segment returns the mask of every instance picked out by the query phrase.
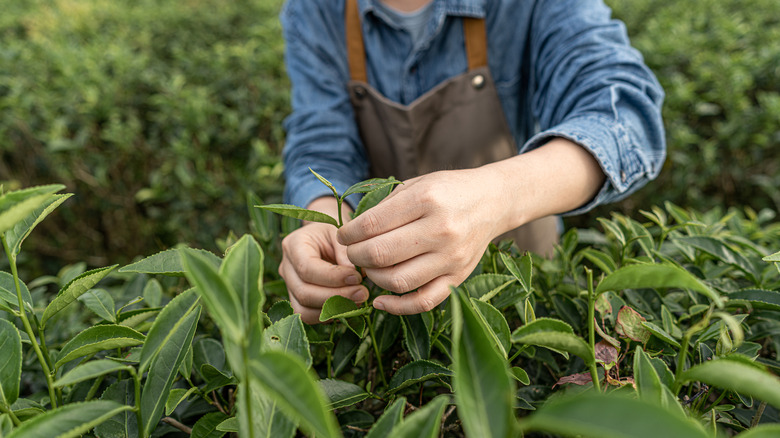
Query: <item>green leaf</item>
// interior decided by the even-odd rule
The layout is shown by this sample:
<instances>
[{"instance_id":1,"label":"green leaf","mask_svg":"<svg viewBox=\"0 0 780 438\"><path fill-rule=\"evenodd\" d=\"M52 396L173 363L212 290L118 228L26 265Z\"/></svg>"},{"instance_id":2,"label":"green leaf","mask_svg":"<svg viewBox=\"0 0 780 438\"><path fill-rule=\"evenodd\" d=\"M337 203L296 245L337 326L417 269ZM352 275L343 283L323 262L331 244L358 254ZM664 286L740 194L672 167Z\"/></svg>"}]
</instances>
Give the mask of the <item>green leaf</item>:
<instances>
[{"instance_id":1,"label":"green leaf","mask_svg":"<svg viewBox=\"0 0 780 438\"><path fill-rule=\"evenodd\" d=\"M149 307L154 308L160 307L162 304L163 287L157 279L151 279L145 286L142 293L143 298Z\"/></svg>"},{"instance_id":2,"label":"green leaf","mask_svg":"<svg viewBox=\"0 0 780 438\"><path fill-rule=\"evenodd\" d=\"M369 313L373 309L369 306L363 307L358 307L354 301L339 295L334 295L327 299L323 305L319 319L322 322L337 318L348 318Z\"/></svg>"},{"instance_id":3,"label":"green leaf","mask_svg":"<svg viewBox=\"0 0 780 438\"><path fill-rule=\"evenodd\" d=\"M394 186L403 183L392 177L388 178L374 178L359 182L348 188L340 197L343 199L352 194L357 193L371 193L375 191Z\"/></svg>"},{"instance_id":4,"label":"green leaf","mask_svg":"<svg viewBox=\"0 0 780 438\"><path fill-rule=\"evenodd\" d=\"M305 333L305 329L301 319L300 314L293 314L278 321L264 330L263 335L262 352L274 350L293 353L299 356L303 361L308 369L312 363L312 357L308 340Z\"/></svg>"},{"instance_id":5,"label":"green leaf","mask_svg":"<svg viewBox=\"0 0 780 438\"><path fill-rule=\"evenodd\" d=\"M250 386L242 385L240 388L248 387L251 394L250 406L254 436L265 438L293 438L297 428L297 423L292 420L289 416L282 412L277 401L261 387L254 377L250 382ZM237 417L236 426L240 431L240 422Z\"/></svg>"},{"instance_id":6,"label":"green leaf","mask_svg":"<svg viewBox=\"0 0 780 438\"><path fill-rule=\"evenodd\" d=\"M769 310L780 311L780 292L771 290L753 289L744 289L729 294L728 299L727 306L731 307L737 305L745 306L748 305L755 309L765 309Z\"/></svg>"},{"instance_id":7,"label":"green leaf","mask_svg":"<svg viewBox=\"0 0 780 438\"><path fill-rule=\"evenodd\" d=\"M612 221L608 219L604 218L597 218L597 221L601 224L604 229L615 237L622 247L626 247L627 240L623 232L619 226Z\"/></svg>"},{"instance_id":8,"label":"green leaf","mask_svg":"<svg viewBox=\"0 0 780 438\"><path fill-rule=\"evenodd\" d=\"M498 348L506 358L511 347L510 333L510 329L506 320L502 313L497 309L488 303L472 298L471 301L475 309L479 315L490 330L489 334Z\"/></svg>"},{"instance_id":9,"label":"green leaf","mask_svg":"<svg viewBox=\"0 0 780 438\"><path fill-rule=\"evenodd\" d=\"M736 435L736 438L777 438L780 434L780 424L760 424L759 426L753 427L746 431Z\"/></svg>"},{"instance_id":10,"label":"green leaf","mask_svg":"<svg viewBox=\"0 0 780 438\"><path fill-rule=\"evenodd\" d=\"M198 303L199 299L194 289L189 289L171 300L162 310L149 331L141 352L139 364L139 373L142 374L147 370L151 362L174 334L177 333L180 327L184 322L185 316L193 312L199 307Z\"/></svg>"},{"instance_id":11,"label":"green leaf","mask_svg":"<svg viewBox=\"0 0 780 438\"><path fill-rule=\"evenodd\" d=\"M319 174L315 171L309 167L310 172L321 182L326 186L331 189L332 192L335 197L339 196L335 188L332 183Z\"/></svg>"},{"instance_id":12,"label":"green leaf","mask_svg":"<svg viewBox=\"0 0 780 438\"><path fill-rule=\"evenodd\" d=\"M392 434L393 438L435 438L439 437L444 410L449 403L449 396L442 395L435 398L422 407L405 418L400 425L394 428ZM489 437L484 434L483 437Z\"/></svg>"},{"instance_id":13,"label":"green leaf","mask_svg":"<svg viewBox=\"0 0 780 438\"><path fill-rule=\"evenodd\" d=\"M449 369L437 363L426 360L416 360L403 366L394 373L388 385L388 394L391 394L409 386L428 380L435 378L451 377L455 374Z\"/></svg>"},{"instance_id":14,"label":"green leaf","mask_svg":"<svg viewBox=\"0 0 780 438\"><path fill-rule=\"evenodd\" d=\"M402 315L401 317L404 340L407 350L414 360L428 359L430 354L431 344L430 330L423 319L423 315L418 314L414 315Z\"/></svg>"},{"instance_id":15,"label":"green leaf","mask_svg":"<svg viewBox=\"0 0 780 438\"><path fill-rule=\"evenodd\" d=\"M147 435L156 427L162 415L171 388L180 367L192 343L200 314L200 307L184 316L182 323L175 328L175 330L162 346L159 352L152 361L149 370L141 395L141 415L143 423L143 429Z\"/></svg>"},{"instance_id":16,"label":"green leaf","mask_svg":"<svg viewBox=\"0 0 780 438\"><path fill-rule=\"evenodd\" d=\"M307 370L305 364L296 356L282 352L270 351L261 354L259 360L251 362L250 367L252 375L255 379L290 417L298 420L305 431L318 437L324 438L341 436L336 420L331 411L326 408L327 402L322 389Z\"/></svg>"},{"instance_id":17,"label":"green leaf","mask_svg":"<svg viewBox=\"0 0 780 438\"><path fill-rule=\"evenodd\" d=\"M527 253L520 258L519 264L509 255L503 252L500 252L500 256L504 264L513 276L519 281L523 288L528 293L530 293L532 289L532 274L533 268L532 263L532 259L529 253Z\"/></svg>"},{"instance_id":18,"label":"green leaf","mask_svg":"<svg viewBox=\"0 0 780 438\"><path fill-rule=\"evenodd\" d=\"M230 247L219 270L219 276L225 280L238 295L238 301L240 308L243 312L241 316L241 328L248 340L248 350L250 354L259 352L261 345L262 330L263 322L260 316L265 299L262 285L264 256L262 249L253 237L247 234ZM219 299L218 294L214 297Z\"/></svg>"},{"instance_id":19,"label":"green leaf","mask_svg":"<svg viewBox=\"0 0 780 438\"><path fill-rule=\"evenodd\" d=\"M89 290L119 265L114 265L107 267L88 271L76 277L61 289L57 296L46 308L41 318L40 324L44 326L49 319Z\"/></svg>"},{"instance_id":20,"label":"green leaf","mask_svg":"<svg viewBox=\"0 0 780 438\"><path fill-rule=\"evenodd\" d=\"M238 421L237 417L230 417L222 422L217 426L217 430L228 432L232 432L239 433L238 425ZM266 435L270 437L272 435Z\"/></svg>"},{"instance_id":21,"label":"green leaf","mask_svg":"<svg viewBox=\"0 0 780 438\"><path fill-rule=\"evenodd\" d=\"M768 262L780 262L780 252L778 252L771 255L763 257L762 260Z\"/></svg>"},{"instance_id":22,"label":"green leaf","mask_svg":"<svg viewBox=\"0 0 780 438\"><path fill-rule=\"evenodd\" d=\"M108 359L104 359L87 362L76 367L69 371L54 383L54 388L60 388L98 377L110 373L128 369L127 365Z\"/></svg>"},{"instance_id":23,"label":"green leaf","mask_svg":"<svg viewBox=\"0 0 780 438\"><path fill-rule=\"evenodd\" d=\"M628 306L623 306L618 312L617 321L615 327L615 332L622 337L631 339L632 340L644 344L650 339L650 333L642 324L646 320L635 310Z\"/></svg>"},{"instance_id":24,"label":"green leaf","mask_svg":"<svg viewBox=\"0 0 780 438\"><path fill-rule=\"evenodd\" d=\"M6 233L6 239L14 261L21 250L21 244L29 235L35 227L61 204L66 200L72 196L72 194L52 194L47 197L42 204L41 204L25 218L17 223L13 228L9 229Z\"/></svg>"},{"instance_id":25,"label":"green leaf","mask_svg":"<svg viewBox=\"0 0 780 438\"><path fill-rule=\"evenodd\" d=\"M353 405L362 401L371 395L358 385L344 381L333 379L321 379L319 383L329 401L326 407L332 410Z\"/></svg>"},{"instance_id":26,"label":"green leaf","mask_svg":"<svg viewBox=\"0 0 780 438\"><path fill-rule=\"evenodd\" d=\"M731 265L747 274L755 282L759 275L752 263L740 253L732 249L727 243L720 239L709 236L681 236L674 238L673 243L680 245L695 248L708 254L722 262Z\"/></svg>"},{"instance_id":27,"label":"green leaf","mask_svg":"<svg viewBox=\"0 0 780 438\"><path fill-rule=\"evenodd\" d=\"M749 364L735 358L726 358L708 361L686 370L681 376L681 382L692 381L697 381L759 399L765 401L775 407L780 409L780 379L768 372L760 369L755 365Z\"/></svg>"},{"instance_id":28,"label":"green leaf","mask_svg":"<svg viewBox=\"0 0 780 438\"><path fill-rule=\"evenodd\" d=\"M595 438L647 438L670 437L701 438L709 437L700 424L694 420L677 415L662 407L646 401L613 394L607 395L590 392L573 397L563 397L547 403L530 416L519 423L524 433L532 430L572 437Z\"/></svg>"},{"instance_id":29,"label":"green leaf","mask_svg":"<svg viewBox=\"0 0 780 438\"><path fill-rule=\"evenodd\" d=\"M78 300L84 304L89 309L104 320L114 323L116 323L115 304L113 299L107 291L103 289L90 289L82 295L78 297Z\"/></svg>"},{"instance_id":30,"label":"green leaf","mask_svg":"<svg viewBox=\"0 0 780 438\"><path fill-rule=\"evenodd\" d=\"M139 438L138 428L139 426L135 412L129 411L124 411L106 420L95 428L95 435L101 438ZM132 379L124 379L110 385L103 393L99 399L116 402L123 405L134 406L135 402L134 391L134 384Z\"/></svg>"},{"instance_id":31,"label":"green leaf","mask_svg":"<svg viewBox=\"0 0 780 438\"><path fill-rule=\"evenodd\" d=\"M297 206L285 204L269 204L265 205L257 205L256 207L275 213L285 216L306 221L330 224L334 226L338 226L338 222L332 217L324 213L312 210L305 209Z\"/></svg>"},{"instance_id":32,"label":"green leaf","mask_svg":"<svg viewBox=\"0 0 780 438\"><path fill-rule=\"evenodd\" d=\"M501 274L488 273L486 274L480 274L468 279L460 287L465 289L471 297L476 298L482 301L488 301L512 284L516 281L514 276Z\"/></svg>"},{"instance_id":33,"label":"green leaf","mask_svg":"<svg viewBox=\"0 0 780 438\"><path fill-rule=\"evenodd\" d=\"M226 359L225 352L222 343L215 339L211 338L202 338L195 342L193 346L193 358L194 368L199 371L202 365L208 364L218 369L222 369L225 367Z\"/></svg>"},{"instance_id":34,"label":"green leaf","mask_svg":"<svg viewBox=\"0 0 780 438\"><path fill-rule=\"evenodd\" d=\"M240 339L246 329L238 293L231 284L224 279L206 257L197 252L184 248L181 253L182 262L185 268L185 275L191 284L196 287L196 291L201 297L206 306L209 314L222 331L223 335L231 339Z\"/></svg>"},{"instance_id":35,"label":"green leaf","mask_svg":"<svg viewBox=\"0 0 780 438\"><path fill-rule=\"evenodd\" d=\"M614 272L617 268L615 261L613 260L611 256L600 250L595 249L591 247L589 247L580 252L581 254L595 265L602 271L607 274Z\"/></svg>"},{"instance_id":36,"label":"green leaf","mask_svg":"<svg viewBox=\"0 0 780 438\"><path fill-rule=\"evenodd\" d=\"M19 395L22 364L22 343L20 334L17 328L7 320L0 319L0 357L0 406L9 407L16 401Z\"/></svg>"},{"instance_id":37,"label":"green leaf","mask_svg":"<svg viewBox=\"0 0 780 438\"><path fill-rule=\"evenodd\" d=\"M656 288L675 288L688 289L698 292L707 297L719 307L723 307L723 300L718 294L687 271L673 265L655 264L637 264L623 267L606 276L599 284L596 290L596 295L609 291L617 291L625 289Z\"/></svg>"},{"instance_id":38,"label":"green leaf","mask_svg":"<svg viewBox=\"0 0 780 438\"><path fill-rule=\"evenodd\" d=\"M190 437L193 438L220 438L225 435L225 432L217 429L217 426L227 419L229 417L221 412L211 412L200 417L193 427Z\"/></svg>"},{"instance_id":39,"label":"green leaf","mask_svg":"<svg viewBox=\"0 0 780 438\"><path fill-rule=\"evenodd\" d=\"M165 404L165 415L170 416L178 406L181 403L188 398L191 394L195 392L198 388L194 387L190 387L189 389L179 388L171 389Z\"/></svg>"},{"instance_id":40,"label":"green leaf","mask_svg":"<svg viewBox=\"0 0 780 438\"><path fill-rule=\"evenodd\" d=\"M79 333L67 343L63 347L59 354L55 363L55 368L59 368L66 363L74 359L102 351L135 346L144 343L145 337L144 335L128 327L117 325L109 325L108 324L90 327Z\"/></svg>"},{"instance_id":41,"label":"green leaf","mask_svg":"<svg viewBox=\"0 0 780 438\"><path fill-rule=\"evenodd\" d=\"M365 438L391 438L395 427L401 423L403 419L403 413L406 406L406 399L403 397L399 397L388 407L386 407L383 413L371 428Z\"/></svg>"},{"instance_id":42,"label":"green leaf","mask_svg":"<svg viewBox=\"0 0 780 438\"><path fill-rule=\"evenodd\" d=\"M36 416L26 421L6 438L52 437L63 438L76 438L91 430L97 425L124 411L132 410L131 406L124 405L111 401L98 400L80 403L72 403Z\"/></svg>"},{"instance_id":43,"label":"green leaf","mask_svg":"<svg viewBox=\"0 0 780 438\"><path fill-rule=\"evenodd\" d=\"M580 357L589 365L595 362L595 356L586 342L581 338L573 334L572 327L562 321L546 318L540 318L519 328L514 331L511 338L512 342L539 346L551 349L555 351L571 353Z\"/></svg>"},{"instance_id":44,"label":"green leaf","mask_svg":"<svg viewBox=\"0 0 780 438\"><path fill-rule=\"evenodd\" d=\"M645 321L642 321L641 324L644 328L657 337L667 343L677 348L681 348L680 344L667 332L662 328L653 323Z\"/></svg>"},{"instance_id":45,"label":"green leaf","mask_svg":"<svg viewBox=\"0 0 780 438\"><path fill-rule=\"evenodd\" d=\"M480 437L505 437L512 436L515 428L515 418L513 412L513 405L515 397L515 385L510 376L505 358L501 355L488 334L489 329L479 317L466 296L462 292L453 291L450 298L453 314L453 370L455 374L453 380L456 405L467 436Z\"/></svg>"},{"instance_id":46,"label":"green leaf","mask_svg":"<svg viewBox=\"0 0 780 438\"><path fill-rule=\"evenodd\" d=\"M8 303L12 309L18 309L18 298L16 292L15 280L12 274L0 270L0 298ZM28 288L26 284L19 279L19 284L23 301L28 309L33 309L32 299Z\"/></svg>"},{"instance_id":47,"label":"green leaf","mask_svg":"<svg viewBox=\"0 0 780 438\"><path fill-rule=\"evenodd\" d=\"M391 193L393 187L392 185L388 185L370 192L363 196L358 204L353 216L356 217L362 214L369 209L374 207ZM393 177L389 178L393 180Z\"/></svg>"},{"instance_id":48,"label":"green leaf","mask_svg":"<svg viewBox=\"0 0 780 438\"><path fill-rule=\"evenodd\" d=\"M512 377L516 380L524 385L530 385L530 379L526 371L519 367L512 367L510 371Z\"/></svg>"},{"instance_id":49,"label":"green leaf","mask_svg":"<svg viewBox=\"0 0 780 438\"><path fill-rule=\"evenodd\" d=\"M635 386L641 400L663 407L664 399L663 394L663 386L659 377L649 358L641 346L636 346L633 364Z\"/></svg>"},{"instance_id":50,"label":"green leaf","mask_svg":"<svg viewBox=\"0 0 780 438\"><path fill-rule=\"evenodd\" d=\"M32 187L20 190L13 191L0 195L0 235L13 228L20 222L24 220L50 198L52 194L66 187L62 185L56 184L54 185L48 185Z\"/></svg>"},{"instance_id":51,"label":"green leaf","mask_svg":"<svg viewBox=\"0 0 780 438\"><path fill-rule=\"evenodd\" d=\"M180 257L178 248L173 248L153 255L119 269L118 272L125 273L130 273L157 274L171 276L183 277L185 270ZM197 252L207 259L217 269L220 265L222 260L212 253L208 251L190 248L190 251Z\"/></svg>"}]
</instances>

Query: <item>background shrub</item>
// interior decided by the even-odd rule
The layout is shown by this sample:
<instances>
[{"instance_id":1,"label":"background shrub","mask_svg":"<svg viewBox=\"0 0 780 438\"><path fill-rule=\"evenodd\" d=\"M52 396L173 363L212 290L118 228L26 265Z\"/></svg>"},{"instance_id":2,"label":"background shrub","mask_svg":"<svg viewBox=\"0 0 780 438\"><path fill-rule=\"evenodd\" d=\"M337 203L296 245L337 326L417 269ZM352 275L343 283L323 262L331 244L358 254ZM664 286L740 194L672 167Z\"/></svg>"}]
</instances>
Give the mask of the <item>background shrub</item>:
<instances>
[{"instance_id":1,"label":"background shrub","mask_svg":"<svg viewBox=\"0 0 780 438\"><path fill-rule=\"evenodd\" d=\"M247 231L246 191L255 191L266 201L278 199L282 183L279 153L283 142L282 121L289 111L288 83L283 69L283 42L277 16L283 0L191 1L13 0L4 2L0 25L0 182L11 188L51 182L64 183L77 196L34 235L27 252L54 257L60 263L87 261L94 266L122 262L183 242L214 250L216 237ZM625 21L633 41L668 93L664 109L670 155L660 178L618 205L605 206L588 215L567 219L568 226L595 226L595 218L616 209L632 217L666 200L699 210L735 206L780 208L780 4L775 0L607 0L616 17Z\"/></svg>"}]
</instances>

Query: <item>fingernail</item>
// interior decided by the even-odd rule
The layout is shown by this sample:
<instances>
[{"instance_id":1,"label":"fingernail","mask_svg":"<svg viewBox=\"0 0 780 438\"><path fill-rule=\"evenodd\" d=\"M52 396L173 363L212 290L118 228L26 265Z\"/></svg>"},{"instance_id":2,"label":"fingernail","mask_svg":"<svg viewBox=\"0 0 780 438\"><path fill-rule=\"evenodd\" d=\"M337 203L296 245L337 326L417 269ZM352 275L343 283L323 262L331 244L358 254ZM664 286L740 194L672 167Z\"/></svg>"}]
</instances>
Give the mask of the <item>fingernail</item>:
<instances>
[{"instance_id":1,"label":"fingernail","mask_svg":"<svg viewBox=\"0 0 780 438\"><path fill-rule=\"evenodd\" d=\"M345 281L345 284L350 285L355 285L360 284L361 280L356 277L357 276L351 275L347 277L346 277L344 281Z\"/></svg>"},{"instance_id":2,"label":"fingernail","mask_svg":"<svg viewBox=\"0 0 780 438\"><path fill-rule=\"evenodd\" d=\"M366 297L366 293L362 290L360 290L356 292L351 296L352 301L361 302L365 301Z\"/></svg>"},{"instance_id":3,"label":"fingernail","mask_svg":"<svg viewBox=\"0 0 780 438\"><path fill-rule=\"evenodd\" d=\"M378 310L385 310L385 308L382 302L373 301L373 307Z\"/></svg>"}]
</instances>

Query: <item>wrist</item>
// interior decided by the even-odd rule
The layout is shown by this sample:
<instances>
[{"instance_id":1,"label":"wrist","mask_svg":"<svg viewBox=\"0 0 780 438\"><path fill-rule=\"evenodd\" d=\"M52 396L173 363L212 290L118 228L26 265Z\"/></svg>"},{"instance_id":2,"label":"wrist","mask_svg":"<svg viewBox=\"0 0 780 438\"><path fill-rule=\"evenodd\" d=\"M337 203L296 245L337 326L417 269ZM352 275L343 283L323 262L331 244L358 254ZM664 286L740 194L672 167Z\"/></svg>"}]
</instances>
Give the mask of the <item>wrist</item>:
<instances>
[{"instance_id":1,"label":"wrist","mask_svg":"<svg viewBox=\"0 0 780 438\"><path fill-rule=\"evenodd\" d=\"M337 219L338 213L338 202L336 198L332 196L323 196L313 201L305 208L327 214L332 217ZM353 211L349 205L345 201L341 207L342 222L346 224L351 219L351 214ZM304 225L310 222L304 221Z\"/></svg>"}]
</instances>

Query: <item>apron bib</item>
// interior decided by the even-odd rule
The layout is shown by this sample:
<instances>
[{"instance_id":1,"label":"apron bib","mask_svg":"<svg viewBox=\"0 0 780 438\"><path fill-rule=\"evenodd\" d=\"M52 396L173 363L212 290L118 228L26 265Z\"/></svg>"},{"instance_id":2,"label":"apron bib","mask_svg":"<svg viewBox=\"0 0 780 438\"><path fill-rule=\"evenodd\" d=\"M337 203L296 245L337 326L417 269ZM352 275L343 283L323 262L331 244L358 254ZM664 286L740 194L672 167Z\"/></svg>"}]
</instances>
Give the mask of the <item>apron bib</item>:
<instances>
[{"instance_id":1,"label":"apron bib","mask_svg":"<svg viewBox=\"0 0 780 438\"><path fill-rule=\"evenodd\" d=\"M367 78L364 46L357 0L347 0L345 20L348 57L351 79L348 84L349 93L360 135L369 158L371 177L394 177L404 180L435 171L473 168L516 156L517 150L503 111L487 62L487 41L484 19L463 18L463 29L469 68L467 72L443 82L408 105L402 105L388 99L368 84ZM550 257L558 240L557 218L550 216L531 222L500 236L496 240L512 239L521 251L527 250Z\"/></svg>"}]
</instances>

